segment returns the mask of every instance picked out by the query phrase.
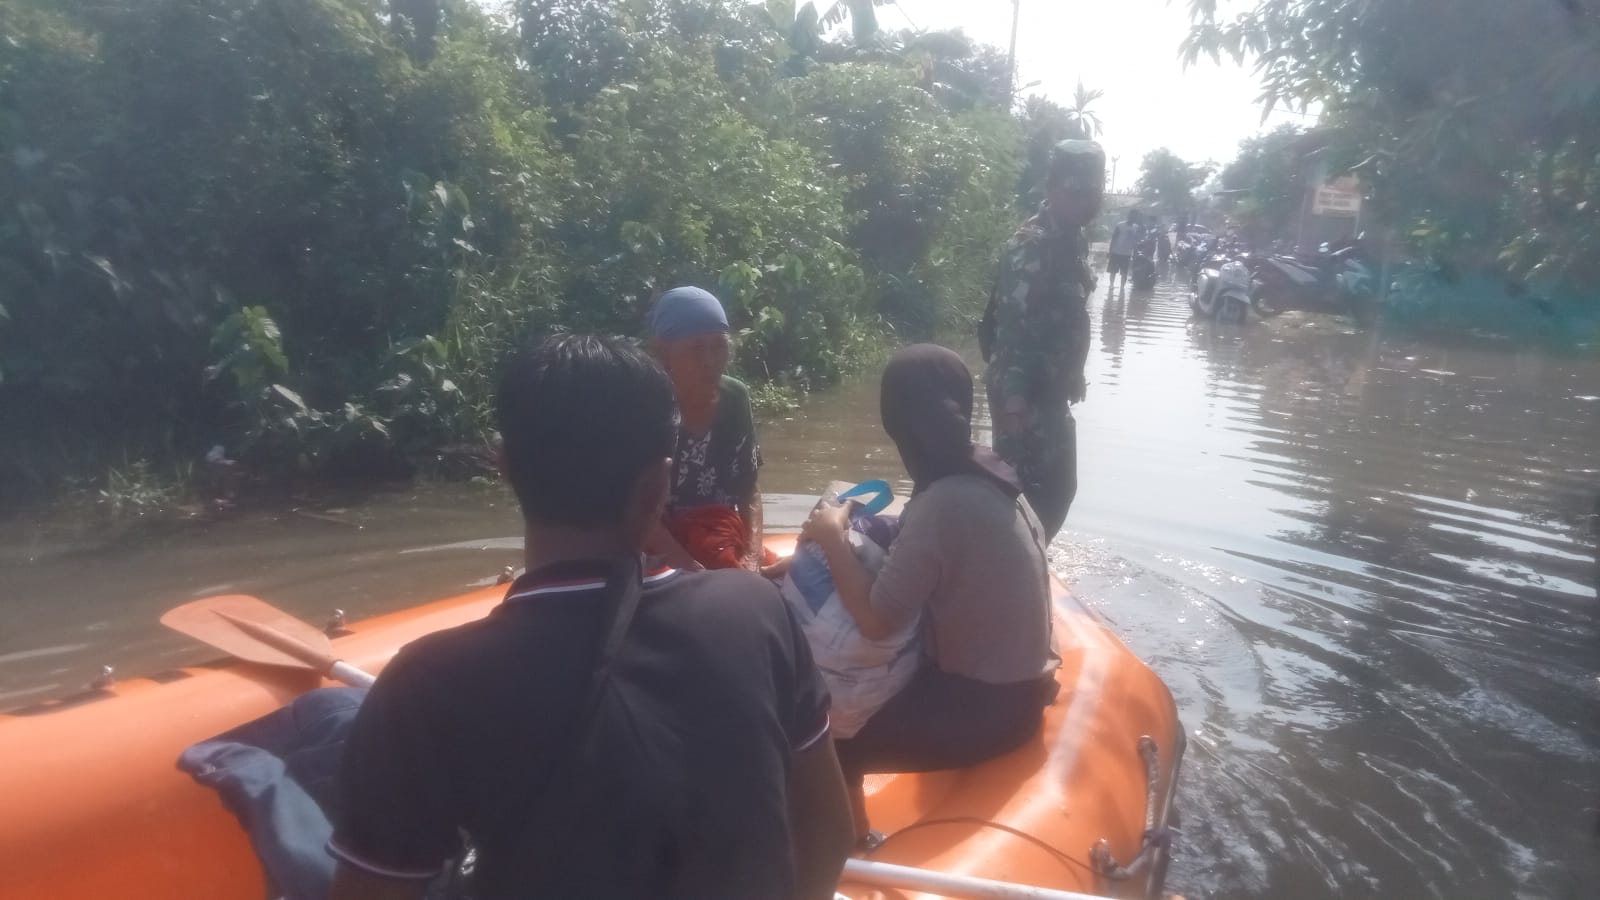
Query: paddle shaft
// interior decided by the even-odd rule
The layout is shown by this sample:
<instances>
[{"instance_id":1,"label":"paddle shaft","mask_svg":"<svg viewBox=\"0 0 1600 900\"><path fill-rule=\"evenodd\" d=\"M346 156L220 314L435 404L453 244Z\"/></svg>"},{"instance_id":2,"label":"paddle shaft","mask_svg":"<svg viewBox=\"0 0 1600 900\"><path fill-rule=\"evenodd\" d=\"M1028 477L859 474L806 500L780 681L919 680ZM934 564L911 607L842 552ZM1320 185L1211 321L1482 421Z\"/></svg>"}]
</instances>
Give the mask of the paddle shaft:
<instances>
[{"instance_id":1,"label":"paddle shaft","mask_svg":"<svg viewBox=\"0 0 1600 900\"><path fill-rule=\"evenodd\" d=\"M329 677L350 686L360 688L369 688L376 682L376 676L341 660L335 662L327 673Z\"/></svg>"},{"instance_id":2,"label":"paddle shaft","mask_svg":"<svg viewBox=\"0 0 1600 900\"><path fill-rule=\"evenodd\" d=\"M953 874L856 858L845 861L842 879L884 887L908 889L964 900L1104 900L1088 894L1037 887L978 877Z\"/></svg>"},{"instance_id":3,"label":"paddle shaft","mask_svg":"<svg viewBox=\"0 0 1600 900\"><path fill-rule=\"evenodd\" d=\"M269 626L223 612L217 614L226 619L239 629L267 645L304 662L321 674L351 686L363 688L371 687L377 678L363 670L312 647L307 646L291 636Z\"/></svg>"}]
</instances>

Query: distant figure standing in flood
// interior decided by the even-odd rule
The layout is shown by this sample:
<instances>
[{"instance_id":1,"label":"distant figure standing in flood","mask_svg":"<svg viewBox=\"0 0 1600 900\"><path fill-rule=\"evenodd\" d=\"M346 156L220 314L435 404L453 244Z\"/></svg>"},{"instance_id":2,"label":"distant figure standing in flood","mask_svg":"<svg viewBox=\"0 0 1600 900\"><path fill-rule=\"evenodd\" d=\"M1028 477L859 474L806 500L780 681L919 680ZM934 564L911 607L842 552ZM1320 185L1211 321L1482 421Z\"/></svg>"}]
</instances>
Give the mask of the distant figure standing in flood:
<instances>
[{"instance_id":1,"label":"distant figure standing in flood","mask_svg":"<svg viewBox=\"0 0 1600 900\"><path fill-rule=\"evenodd\" d=\"M1085 300L1094 288L1083 230L1099 212L1104 197L1105 159L1102 148L1093 141L1067 140L1053 147L1045 187L1046 198L1036 215L1023 224L1002 251L997 282L979 336L987 366L985 379L994 431L994 450L1017 470L1025 496L1052 539L1064 523L1077 488L1075 423L1068 405L1082 401L1087 391L1084 370L1090 344L1090 324Z\"/></svg>"},{"instance_id":2,"label":"distant figure standing in flood","mask_svg":"<svg viewBox=\"0 0 1600 900\"><path fill-rule=\"evenodd\" d=\"M1144 236L1141 215L1137 209L1130 209L1125 220L1113 227L1108 247L1107 275L1108 279L1108 293L1115 292L1119 274L1125 289L1132 269L1132 259L1138 251Z\"/></svg>"}]
</instances>

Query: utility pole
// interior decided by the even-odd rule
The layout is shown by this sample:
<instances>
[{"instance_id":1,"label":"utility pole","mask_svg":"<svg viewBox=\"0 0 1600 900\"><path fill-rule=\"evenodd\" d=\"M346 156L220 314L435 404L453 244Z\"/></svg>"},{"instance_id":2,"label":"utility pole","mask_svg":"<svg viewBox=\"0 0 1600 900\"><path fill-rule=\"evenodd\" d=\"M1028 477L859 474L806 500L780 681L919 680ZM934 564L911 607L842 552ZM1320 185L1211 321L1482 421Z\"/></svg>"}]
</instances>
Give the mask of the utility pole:
<instances>
[{"instance_id":1,"label":"utility pole","mask_svg":"<svg viewBox=\"0 0 1600 900\"><path fill-rule=\"evenodd\" d=\"M1012 0L1013 8L1013 19L1008 56L1008 90L1014 105L1016 93L1016 54L1020 16L1020 0Z\"/></svg>"}]
</instances>

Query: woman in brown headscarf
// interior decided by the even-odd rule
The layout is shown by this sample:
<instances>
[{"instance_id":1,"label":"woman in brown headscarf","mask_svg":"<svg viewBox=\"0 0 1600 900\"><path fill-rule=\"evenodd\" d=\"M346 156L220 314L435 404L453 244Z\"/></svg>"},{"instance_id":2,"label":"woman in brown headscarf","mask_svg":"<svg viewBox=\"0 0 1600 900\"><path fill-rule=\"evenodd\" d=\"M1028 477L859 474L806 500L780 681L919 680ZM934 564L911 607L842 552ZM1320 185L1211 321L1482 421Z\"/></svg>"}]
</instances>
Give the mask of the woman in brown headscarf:
<instances>
[{"instance_id":1,"label":"woman in brown headscarf","mask_svg":"<svg viewBox=\"0 0 1600 900\"><path fill-rule=\"evenodd\" d=\"M842 601L865 638L880 639L920 617L925 635L923 667L907 688L876 713L854 737L838 742L839 759L854 793L858 836L867 832L860 788L864 773L964 768L1014 749L1036 733L1054 690L1055 657L1050 636L1049 580L1045 561L1046 535L1022 493L1014 471L990 451L971 442L973 380L961 357L946 348L927 344L905 347L892 358L883 375L880 397L882 421L915 484L900 530L876 579L871 580L845 539L849 511L841 507L819 509L806 524L802 535L822 547Z\"/></svg>"}]
</instances>

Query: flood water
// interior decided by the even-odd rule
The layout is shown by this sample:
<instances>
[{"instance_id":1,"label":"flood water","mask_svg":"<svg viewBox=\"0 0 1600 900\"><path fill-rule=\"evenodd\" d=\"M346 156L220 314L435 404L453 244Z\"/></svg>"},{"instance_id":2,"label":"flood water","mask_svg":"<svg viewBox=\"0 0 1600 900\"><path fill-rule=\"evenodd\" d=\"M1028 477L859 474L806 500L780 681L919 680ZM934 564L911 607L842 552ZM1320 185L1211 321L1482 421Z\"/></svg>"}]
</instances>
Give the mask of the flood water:
<instances>
[{"instance_id":1,"label":"flood water","mask_svg":"<svg viewBox=\"0 0 1600 900\"><path fill-rule=\"evenodd\" d=\"M1191 739L1179 795L1183 822L1168 890L1213 897L1593 897L1600 894L1600 618L1588 514L1600 489L1600 364L1490 340L1437 342L1371 334L1297 314L1248 328L1193 323L1176 289L1163 283L1152 296L1096 297L1089 401L1078 408L1081 489L1052 563L1172 688ZM105 663L132 674L204 656L155 624L162 610L199 594L253 592L315 620L338 606L355 618L486 583L518 559L515 512L498 486L429 486L297 511L242 515L210 527L87 552L25 536L0 550L0 709L79 689ZM898 463L877 424L875 383L866 378L763 427L766 491L814 492L835 478L900 475Z\"/></svg>"}]
</instances>

